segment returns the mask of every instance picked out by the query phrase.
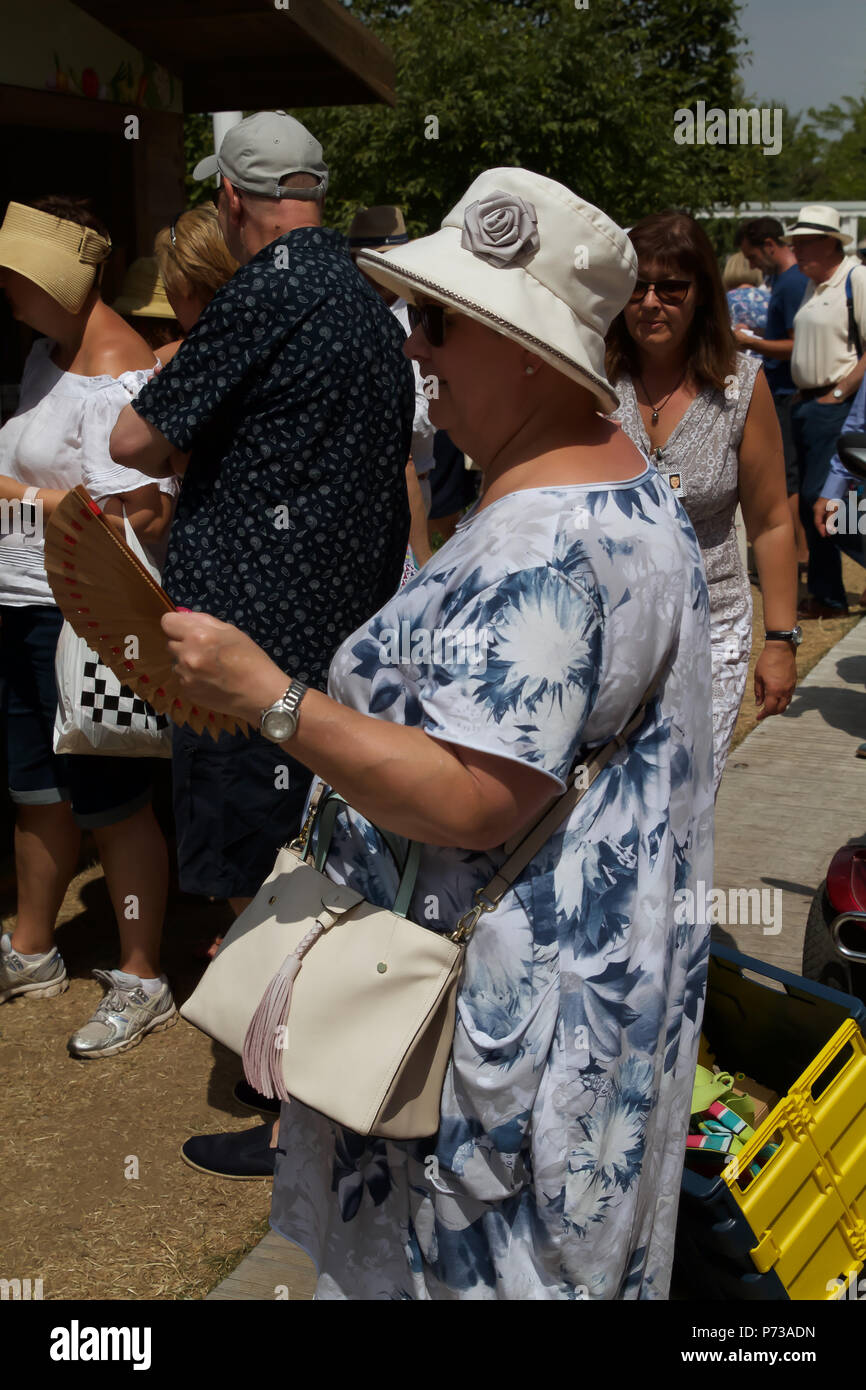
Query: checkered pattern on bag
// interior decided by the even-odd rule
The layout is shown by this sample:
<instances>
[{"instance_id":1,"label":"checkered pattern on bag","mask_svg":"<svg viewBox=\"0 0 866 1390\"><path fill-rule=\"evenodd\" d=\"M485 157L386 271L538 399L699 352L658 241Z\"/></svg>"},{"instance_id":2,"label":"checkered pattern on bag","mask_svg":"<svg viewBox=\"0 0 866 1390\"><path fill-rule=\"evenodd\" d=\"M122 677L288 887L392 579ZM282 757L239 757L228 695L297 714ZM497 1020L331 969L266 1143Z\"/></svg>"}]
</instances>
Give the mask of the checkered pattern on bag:
<instances>
[{"instance_id":1,"label":"checkered pattern on bag","mask_svg":"<svg viewBox=\"0 0 866 1390\"><path fill-rule=\"evenodd\" d=\"M170 727L168 716L156 713L148 703L136 695L128 686L120 684L119 694L113 693L116 682L112 679L109 686L106 669L96 661L86 660L84 666L84 673L80 700L81 708L89 711L94 724L114 725L120 728L131 728L134 720L136 728L158 732Z\"/></svg>"}]
</instances>

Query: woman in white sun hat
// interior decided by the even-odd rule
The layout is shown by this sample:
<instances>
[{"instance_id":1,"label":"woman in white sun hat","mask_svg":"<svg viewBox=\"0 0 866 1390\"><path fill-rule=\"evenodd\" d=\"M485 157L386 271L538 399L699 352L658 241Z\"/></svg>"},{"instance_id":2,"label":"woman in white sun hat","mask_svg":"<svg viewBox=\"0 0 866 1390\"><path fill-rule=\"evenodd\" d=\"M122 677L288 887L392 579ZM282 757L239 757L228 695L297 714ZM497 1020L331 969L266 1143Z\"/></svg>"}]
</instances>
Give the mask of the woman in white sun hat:
<instances>
[{"instance_id":1,"label":"woman in white sun hat","mask_svg":"<svg viewBox=\"0 0 866 1390\"><path fill-rule=\"evenodd\" d=\"M617 1299L666 1298L705 982L709 928L677 914L675 893L712 879L713 760L707 592L697 542L682 508L619 427L604 417L618 402L604 374L604 333L633 290L636 261L626 236L609 218L556 182L526 170L501 168L481 174L435 234L381 254L361 254L364 271L408 300L416 323L406 350L439 383L430 418L480 463L482 498L417 577L338 649L326 694L303 691L295 731L284 745L350 803L326 861L329 876L390 907L398 878L379 828L421 842L421 865L408 917L447 933L506 857L505 843L520 836L560 794L586 749L619 736L654 683L647 709L595 782L493 910L482 917L469 944L437 1135L406 1144L358 1137L294 1101L282 1108L271 1225L314 1256L318 1299ZM201 614L171 614L163 622L183 686L203 700L253 721L284 694L290 678L234 628Z\"/></svg>"}]
</instances>

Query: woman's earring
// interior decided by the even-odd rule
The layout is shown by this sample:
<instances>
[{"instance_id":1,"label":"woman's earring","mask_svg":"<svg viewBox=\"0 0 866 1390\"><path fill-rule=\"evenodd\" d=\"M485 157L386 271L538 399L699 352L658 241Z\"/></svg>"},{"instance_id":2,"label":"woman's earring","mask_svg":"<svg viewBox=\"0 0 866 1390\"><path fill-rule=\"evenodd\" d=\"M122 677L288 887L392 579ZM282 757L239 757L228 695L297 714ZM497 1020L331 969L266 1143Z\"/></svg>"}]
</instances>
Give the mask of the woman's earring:
<instances>
[{"instance_id":1,"label":"woman's earring","mask_svg":"<svg viewBox=\"0 0 866 1390\"><path fill-rule=\"evenodd\" d=\"M533 375L536 369L530 365L525 368L525 375Z\"/></svg>"}]
</instances>

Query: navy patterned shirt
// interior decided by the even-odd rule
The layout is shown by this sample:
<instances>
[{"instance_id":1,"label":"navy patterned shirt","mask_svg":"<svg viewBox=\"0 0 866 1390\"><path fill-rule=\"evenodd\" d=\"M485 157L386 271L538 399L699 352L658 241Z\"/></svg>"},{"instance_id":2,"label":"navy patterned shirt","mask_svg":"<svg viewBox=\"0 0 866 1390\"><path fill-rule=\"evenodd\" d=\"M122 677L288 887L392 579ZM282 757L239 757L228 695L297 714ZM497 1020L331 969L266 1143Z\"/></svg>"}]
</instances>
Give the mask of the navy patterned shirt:
<instances>
[{"instance_id":1,"label":"navy patterned shirt","mask_svg":"<svg viewBox=\"0 0 866 1390\"><path fill-rule=\"evenodd\" d=\"M415 384L399 323L352 263L344 237L332 230L316 227L293 230L265 247L216 294L171 362L140 391L133 408L190 458L171 531L163 584L175 603L210 613L243 629L290 675L324 689L331 657L339 644L397 591L406 552L409 513L404 469L410 453Z\"/></svg>"}]
</instances>

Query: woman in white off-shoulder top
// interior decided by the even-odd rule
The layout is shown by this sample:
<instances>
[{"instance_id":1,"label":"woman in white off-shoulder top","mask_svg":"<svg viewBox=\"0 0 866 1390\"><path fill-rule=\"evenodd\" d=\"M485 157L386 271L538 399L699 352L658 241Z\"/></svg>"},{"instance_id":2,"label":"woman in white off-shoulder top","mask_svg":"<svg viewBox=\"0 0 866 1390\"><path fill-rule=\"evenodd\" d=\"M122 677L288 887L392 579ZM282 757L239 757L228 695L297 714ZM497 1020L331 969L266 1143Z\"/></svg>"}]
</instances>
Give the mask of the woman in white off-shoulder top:
<instances>
[{"instance_id":1,"label":"woman in white off-shoulder top","mask_svg":"<svg viewBox=\"0 0 866 1390\"><path fill-rule=\"evenodd\" d=\"M19 409L0 431L0 670L4 678L4 724L10 793L16 809L15 852L19 903L14 933L0 936L0 1003L14 996L51 997L68 988L66 968L54 943L54 923L77 865L82 827L93 830L121 934L121 971L96 972L108 990L92 1018L70 1038L70 1051L78 1057L111 1056L139 1042L143 1033L176 1021L170 986L160 972L159 949L168 883L168 851L152 809L152 762L144 758L54 755L55 651L63 619L53 597L44 568L43 525L68 491L82 482L122 531L123 509L145 550L160 564L179 484L177 477L157 481L113 463L108 450L109 433L121 409L135 396L157 364L147 344L99 297L99 268L111 249L106 231L85 205L73 199L48 199L32 208L12 204L0 232L0 284L15 317L45 335L34 344L23 371ZM75 257L76 242L87 247L87 257Z\"/></svg>"}]
</instances>

